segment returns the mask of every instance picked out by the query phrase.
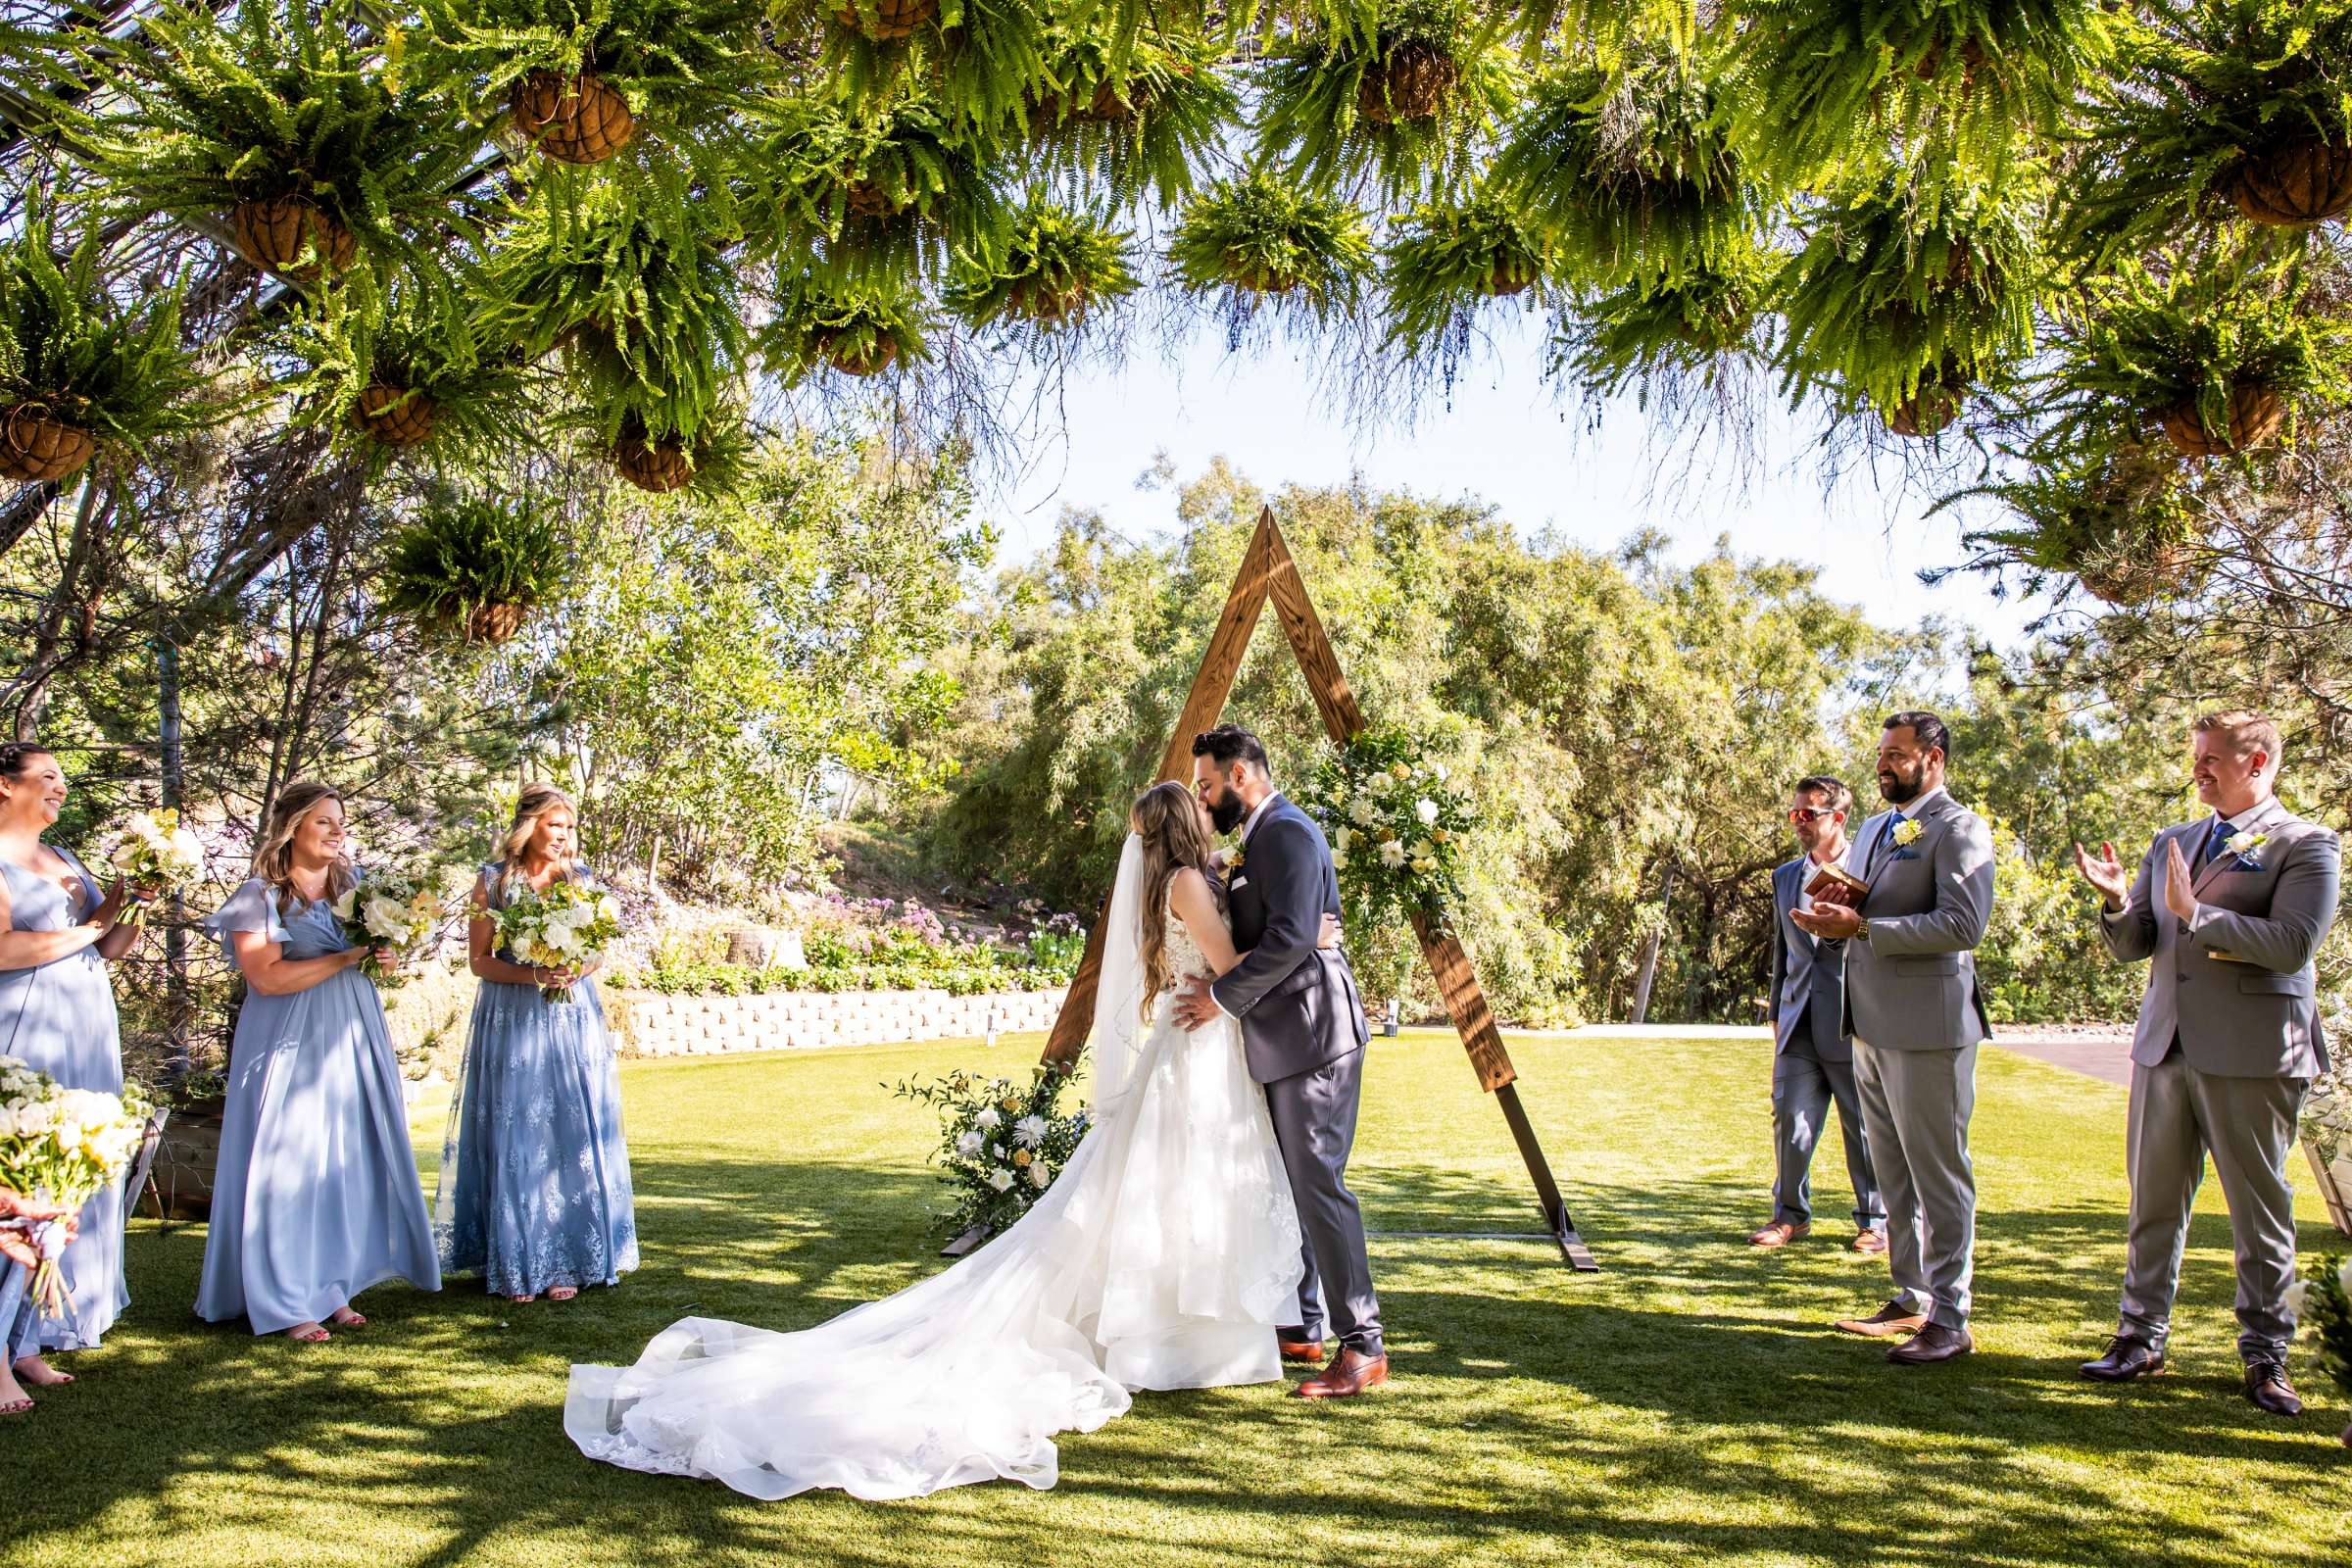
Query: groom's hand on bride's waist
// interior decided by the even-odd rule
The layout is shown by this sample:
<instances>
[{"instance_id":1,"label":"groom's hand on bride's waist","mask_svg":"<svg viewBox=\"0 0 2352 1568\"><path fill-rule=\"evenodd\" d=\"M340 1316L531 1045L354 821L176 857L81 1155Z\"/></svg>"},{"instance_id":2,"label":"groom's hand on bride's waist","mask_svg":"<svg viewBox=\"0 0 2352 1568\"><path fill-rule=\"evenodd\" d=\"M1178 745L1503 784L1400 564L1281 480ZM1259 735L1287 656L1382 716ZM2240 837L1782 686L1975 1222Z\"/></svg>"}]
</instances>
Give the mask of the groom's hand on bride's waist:
<instances>
[{"instance_id":1,"label":"groom's hand on bride's waist","mask_svg":"<svg viewBox=\"0 0 2352 1568\"><path fill-rule=\"evenodd\" d=\"M1191 980L1178 992L1173 1016L1188 1031L1195 1030L1224 1015L1211 994L1208 980L1196 978Z\"/></svg>"}]
</instances>

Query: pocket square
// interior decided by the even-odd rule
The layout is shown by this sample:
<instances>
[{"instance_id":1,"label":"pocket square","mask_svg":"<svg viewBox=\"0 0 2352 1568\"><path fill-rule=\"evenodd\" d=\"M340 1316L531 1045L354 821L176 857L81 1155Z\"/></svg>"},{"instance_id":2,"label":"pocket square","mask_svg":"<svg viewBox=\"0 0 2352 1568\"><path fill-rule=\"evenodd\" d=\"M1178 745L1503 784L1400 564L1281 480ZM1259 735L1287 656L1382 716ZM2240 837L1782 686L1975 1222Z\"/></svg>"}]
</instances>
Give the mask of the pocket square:
<instances>
[{"instance_id":1,"label":"pocket square","mask_svg":"<svg viewBox=\"0 0 2352 1568\"><path fill-rule=\"evenodd\" d=\"M1229 890L1237 891L1241 888L1249 885L1249 878L1245 875L1236 875L1229 884Z\"/></svg>"}]
</instances>

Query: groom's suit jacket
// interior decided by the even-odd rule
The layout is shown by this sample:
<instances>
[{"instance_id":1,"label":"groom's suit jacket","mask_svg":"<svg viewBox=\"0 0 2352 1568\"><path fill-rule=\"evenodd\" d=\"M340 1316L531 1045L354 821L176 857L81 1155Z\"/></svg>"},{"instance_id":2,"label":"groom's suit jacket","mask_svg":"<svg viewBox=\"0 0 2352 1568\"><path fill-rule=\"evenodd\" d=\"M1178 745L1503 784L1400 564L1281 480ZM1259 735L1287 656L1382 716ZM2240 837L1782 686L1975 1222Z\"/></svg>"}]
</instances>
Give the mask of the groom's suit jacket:
<instances>
[{"instance_id":1,"label":"groom's suit jacket","mask_svg":"<svg viewBox=\"0 0 2352 1568\"><path fill-rule=\"evenodd\" d=\"M1302 810L1279 795L1272 797L1244 841L1241 862L1228 873L1227 892L1235 946L1249 956L1210 987L1216 1003L1240 1022L1250 1073L1258 1083L1271 1083L1313 1070L1364 1047L1369 1039L1368 1021L1348 963L1341 949L1318 949L1323 914L1341 911L1336 873L1321 828Z\"/></svg>"},{"instance_id":2,"label":"groom's suit jacket","mask_svg":"<svg viewBox=\"0 0 2352 1568\"><path fill-rule=\"evenodd\" d=\"M2265 835L2268 841L2243 857L2224 852L2198 863L2211 833L2209 817L2159 832L2120 911L2100 921L2109 949L2122 960L2153 959L2135 1032L2132 1059L2150 1067L2162 1062L2176 1035L2190 1068L2218 1077L2314 1077L2328 1061L2315 992L2314 955L2335 916L2340 873L2338 840L2333 831L2295 816L2274 798L2231 820L2234 829ZM2189 865L2198 911L2194 927L2178 920L2164 901L2168 844L2178 841ZM2216 958L2216 950L2243 961Z\"/></svg>"},{"instance_id":3,"label":"groom's suit jacket","mask_svg":"<svg viewBox=\"0 0 2352 1568\"><path fill-rule=\"evenodd\" d=\"M1846 942L1846 1001L1850 1034L1877 1050L1959 1050L1989 1036L1989 1023L1973 956L1989 923L1994 894L1994 860L1991 834L1984 819L1938 789L1915 814L1922 832L1910 846L1896 846L1885 838L1891 810L1866 821L1847 865L1869 884L1858 905L1869 934Z\"/></svg>"}]
</instances>

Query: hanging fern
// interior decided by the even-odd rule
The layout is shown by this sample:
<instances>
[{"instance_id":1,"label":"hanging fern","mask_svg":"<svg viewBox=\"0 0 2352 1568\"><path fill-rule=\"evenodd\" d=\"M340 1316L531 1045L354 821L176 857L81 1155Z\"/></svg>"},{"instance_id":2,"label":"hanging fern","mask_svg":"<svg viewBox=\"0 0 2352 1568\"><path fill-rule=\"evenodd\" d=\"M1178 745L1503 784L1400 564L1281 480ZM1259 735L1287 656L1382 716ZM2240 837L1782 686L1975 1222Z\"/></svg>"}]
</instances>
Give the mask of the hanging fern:
<instances>
[{"instance_id":1,"label":"hanging fern","mask_svg":"<svg viewBox=\"0 0 2352 1568\"><path fill-rule=\"evenodd\" d=\"M752 162L760 176L752 226L774 255L780 271L797 271L814 260L828 272L844 278L940 271L955 248L982 255L999 248L1007 220L1005 208L968 144L954 133L933 99L913 95L868 111L827 96L781 100L762 107L766 124Z\"/></svg>"},{"instance_id":2,"label":"hanging fern","mask_svg":"<svg viewBox=\"0 0 2352 1568\"><path fill-rule=\"evenodd\" d=\"M451 241L470 237L450 193L477 145L446 97L400 74L396 57L370 42L356 0L280 0L237 6L227 14L176 2L144 14L136 32L120 36L81 24L57 36L48 61L65 92L37 99L47 128L67 141L105 183L109 208L135 217L158 213L228 229L248 262L300 280L361 260L407 270L417 287L454 294Z\"/></svg>"},{"instance_id":3,"label":"hanging fern","mask_svg":"<svg viewBox=\"0 0 2352 1568\"><path fill-rule=\"evenodd\" d=\"M1436 353L1450 368L1466 346L1475 317L1490 301L1517 296L1540 302L1546 266L1545 246L1509 198L1489 190L1460 205L1428 204L1403 217L1384 250L1381 278L1388 316L1385 346L1415 362Z\"/></svg>"},{"instance_id":4,"label":"hanging fern","mask_svg":"<svg viewBox=\"0 0 2352 1568\"><path fill-rule=\"evenodd\" d=\"M211 395L211 378L180 349L181 279L146 295L134 309L121 310L107 292L100 270L104 247L95 221L62 258L47 209L29 209L19 233L0 247L0 472L19 479L62 479L102 451L135 455L151 440L217 422L232 411L225 401Z\"/></svg>"},{"instance_id":5,"label":"hanging fern","mask_svg":"<svg viewBox=\"0 0 2352 1568\"><path fill-rule=\"evenodd\" d=\"M574 381L601 412L600 430L610 440L626 416L641 418L659 433L693 437L718 408L746 364L749 334L743 319L737 269L727 256L727 232L691 233L684 238L617 186L599 186L574 201L556 200L543 188L521 206L485 270L494 297L481 318L485 330L509 334L531 357L562 347Z\"/></svg>"},{"instance_id":6,"label":"hanging fern","mask_svg":"<svg viewBox=\"0 0 2352 1568\"><path fill-rule=\"evenodd\" d=\"M417 518L391 539L382 575L385 610L412 619L437 634L475 642L499 642L512 635L529 610L562 593L569 554L552 515L537 508L514 502L435 491Z\"/></svg>"},{"instance_id":7,"label":"hanging fern","mask_svg":"<svg viewBox=\"0 0 2352 1568\"><path fill-rule=\"evenodd\" d=\"M1048 85L1051 7L1043 0L785 0L775 8L793 27L817 29L827 68L854 101L874 105L918 84L933 97L946 120L959 133L991 134L1018 118L1026 101Z\"/></svg>"},{"instance_id":8,"label":"hanging fern","mask_svg":"<svg viewBox=\"0 0 2352 1568\"><path fill-rule=\"evenodd\" d=\"M397 295L380 310L354 308L348 288L325 289L319 301L291 313L277 334L280 346L303 366L282 387L295 396L294 416L299 422L328 425L379 464L410 450L485 466L512 461L537 443L531 415L542 376L532 368L527 353L502 341L483 342L475 319L441 314L414 295Z\"/></svg>"},{"instance_id":9,"label":"hanging fern","mask_svg":"<svg viewBox=\"0 0 2352 1568\"><path fill-rule=\"evenodd\" d=\"M1478 139L1505 117L1516 103L1521 74L1510 53L1487 30L1482 7L1470 0L1379 0L1356 17L1329 20L1272 58L1264 68L1257 129L1260 157L1283 168L1291 178L1320 188L1367 183L1387 202L1410 202L1464 174Z\"/></svg>"},{"instance_id":10,"label":"hanging fern","mask_svg":"<svg viewBox=\"0 0 2352 1568\"><path fill-rule=\"evenodd\" d=\"M1607 289L1629 282L1674 281L1725 266L1762 221L1762 202L1724 138L1716 95L1694 60L1655 51L1617 66L1590 65L1560 70L1541 81L1495 155L1491 176L1558 246L1562 270L1588 287Z\"/></svg>"},{"instance_id":11,"label":"hanging fern","mask_svg":"<svg viewBox=\"0 0 2352 1568\"><path fill-rule=\"evenodd\" d=\"M1219 180L1203 190L1188 206L1172 237L1168 254L1179 284L1197 295L1230 294L1249 304L1267 297L1296 302L1317 319L1354 307L1376 262L1364 216L1343 200L1306 193L1262 172L1242 178Z\"/></svg>"},{"instance_id":12,"label":"hanging fern","mask_svg":"<svg viewBox=\"0 0 2352 1568\"><path fill-rule=\"evenodd\" d=\"M2128 24L2117 81L2086 119L2083 159L2070 187L2069 235L2096 264L2172 235L2194 217L2208 221L2233 213L2272 227L2307 227L2352 209L2352 0L2192 0Z\"/></svg>"},{"instance_id":13,"label":"hanging fern","mask_svg":"<svg viewBox=\"0 0 2352 1568\"><path fill-rule=\"evenodd\" d=\"M1759 317L1774 293L1778 270L1787 259L1748 242L1726 253L1719 264L1689 270L1674 279L1627 283L1594 299L1564 319L1552 343L1550 372L1568 378L1593 396L1609 399L1632 387L1646 395L1655 387L1713 387L1729 359L1761 353Z\"/></svg>"},{"instance_id":14,"label":"hanging fern","mask_svg":"<svg viewBox=\"0 0 2352 1568\"><path fill-rule=\"evenodd\" d=\"M1791 186L1873 178L1889 160L1915 164L1937 175L1955 168L1965 179L1997 174L2059 129L2082 85L2093 77L2112 50L2111 7L2102 0L1760 0L1729 24L1735 42L1725 59L1736 68L1735 122L1741 151L1753 167Z\"/></svg>"},{"instance_id":15,"label":"hanging fern","mask_svg":"<svg viewBox=\"0 0 2352 1568\"><path fill-rule=\"evenodd\" d=\"M1919 189L1890 174L1858 199L1809 215L1805 247L1785 272L1781 308L1788 324L1782 359L1784 390L1798 395L1820 387L1843 403L1873 407L1906 433L1927 433L1949 418L1964 388L2031 351L2040 279L2034 220L2038 188L2023 174L1996 185L1950 180Z\"/></svg>"},{"instance_id":16,"label":"hanging fern","mask_svg":"<svg viewBox=\"0 0 2352 1568\"><path fill-rule=\"evenodd\" d=\"M869 376L926 359L925 306L919 294L903 282L876 280L836 284L812 280L778 302L776 313L762 333L760 352L769 370L791 385L824 368L851 376Z\"/></svg>"},{"instance_id":17,"label":"hanging fern","mask_svg":"<svg viewBox=\"0 0 2352 1568\"><path fill-rule=\"evenodd\" d=\"M1978 530L1965 536L1969 547L1987 554L1989 564L2023 566L2030 591L2043 591L2053 575L2074 575L2094 595L2117 605L2135 606L2194 590L2201 509L2196 489L2170 457L2133 443L2094 449L2082 459L2056 465L2023 479L1970 493L1989 495L2005 503L2023 525Z\"/></svg>"},{"instance_id":18,"label":"hanging fern","mask_svg":"<svg viewBox=\"0 0 2352 1568\"><path fill-rule=\"evenodd\" d=\"M1036 193L1015 220L1001 259L984 253L963 255L942 297L944 305L977 326L1031 326L1047 332L1076 329L1098 306L1125 298L1140 286L1130 259L1133 232L1115 227L1104 214L1071 208Z\"/></svg>"},{"instance_id":19,"label":"hanging fern","mask_svg":"<svg viewBox=\"0 0 2352 1568\"><path fill-rule=\"evenodd\" d=\"M1227 73L1218 67L1228 41L1207 33L1148 31L1124 39L1111 26L1100 24L1073 34L1056 33L1045 81L1021 108L1020 122L1035 145L1045 172L1087 182L1112 203L1127 204L1148 196L1172 207L1195 188L1197 170L1213 162L1230 125L1241 116L1240 96Z\"/></svg>"}]
</instances>

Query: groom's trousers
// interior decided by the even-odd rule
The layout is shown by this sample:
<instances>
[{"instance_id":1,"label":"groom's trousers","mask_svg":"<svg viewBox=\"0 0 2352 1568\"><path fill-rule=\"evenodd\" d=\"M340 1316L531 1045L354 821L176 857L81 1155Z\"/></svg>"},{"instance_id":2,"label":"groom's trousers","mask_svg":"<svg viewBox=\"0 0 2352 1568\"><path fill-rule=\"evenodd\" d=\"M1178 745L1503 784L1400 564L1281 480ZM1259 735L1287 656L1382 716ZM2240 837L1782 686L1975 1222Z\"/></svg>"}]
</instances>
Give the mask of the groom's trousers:
<instances>
[{"instance_id":1,"label":"groom's trousers","mask_svg":"<svg viewBox=\"0 0 2352 1568\"><path fill-rule=\"evenodd\" d=\"M1263 1086L1301 1227L1304 1271L1299 1290L1299 1338L1319 1342L1334 1327L1343 1346L1370 1356L1385 1354L1359 1204L1344 1181L1356 1123L1364 1052L1360 1048L1321 1067Z\"/></svg>"}]
</instances>

